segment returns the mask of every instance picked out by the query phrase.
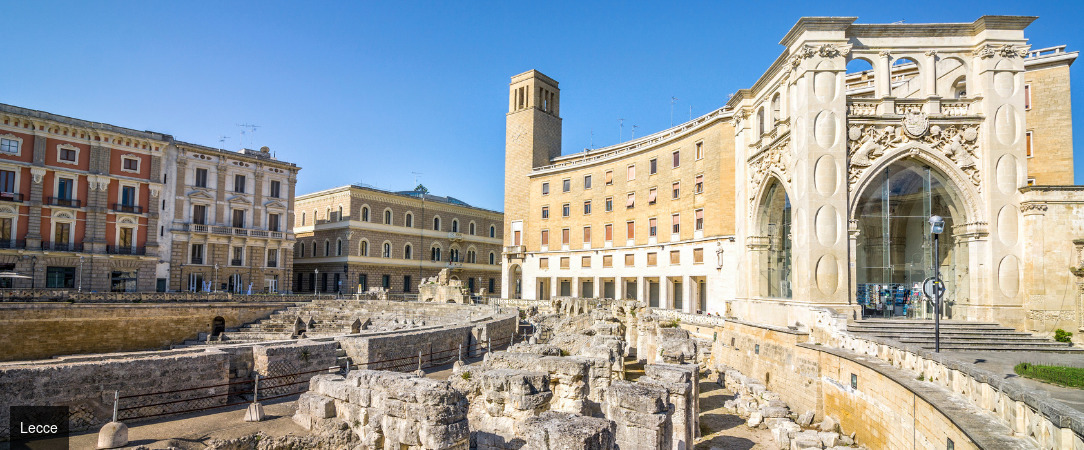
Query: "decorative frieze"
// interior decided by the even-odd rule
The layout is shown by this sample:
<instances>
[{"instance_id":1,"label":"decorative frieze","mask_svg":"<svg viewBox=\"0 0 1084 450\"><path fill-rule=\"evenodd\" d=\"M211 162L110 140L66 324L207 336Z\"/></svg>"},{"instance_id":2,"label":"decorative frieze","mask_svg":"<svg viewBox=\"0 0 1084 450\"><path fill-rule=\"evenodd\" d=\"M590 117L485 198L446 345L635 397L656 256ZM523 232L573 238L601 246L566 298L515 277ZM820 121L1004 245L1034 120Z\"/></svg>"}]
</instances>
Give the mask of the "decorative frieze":
<instances>
[{"instance_id":1,"label":"decorative frieze","mask_svg":"<svg viewBox=\"0 0 1084 450\"><path fill-rule=\"evenodd\" d=\"M891 125L853 125L848 129L849 175L849 182L852 188L861 179L867 168L880 158L912 143L919 143L951 160L959 170L965 174L972 184L981 190L981 176L977 163L980 156L977 143L979 126L959 124L947 125L930 125L927 117L922 113L913 112L907 114L902 121L900 129Z\"/></svg>"}]
</instances>

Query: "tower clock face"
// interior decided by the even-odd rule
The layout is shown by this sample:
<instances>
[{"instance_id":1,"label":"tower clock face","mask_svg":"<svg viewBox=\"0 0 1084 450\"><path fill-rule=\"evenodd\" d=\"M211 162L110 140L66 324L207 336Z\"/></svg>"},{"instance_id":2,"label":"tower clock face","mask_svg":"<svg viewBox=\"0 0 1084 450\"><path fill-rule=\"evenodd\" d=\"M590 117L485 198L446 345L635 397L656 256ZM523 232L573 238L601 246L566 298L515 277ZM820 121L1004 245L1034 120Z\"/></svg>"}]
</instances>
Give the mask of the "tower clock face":
<instances>
[{"instance_id":1,"label":"tower clock face","mask_svg":"<svg viewBox=\"0 0 1084 450\"><path fill-rule=\"evenodd\" d=\"M510 130L509 131L509 140L514 143L520 142L527 134L527 130L522 126L517 126Z\"/></svg>"}]
</instances>

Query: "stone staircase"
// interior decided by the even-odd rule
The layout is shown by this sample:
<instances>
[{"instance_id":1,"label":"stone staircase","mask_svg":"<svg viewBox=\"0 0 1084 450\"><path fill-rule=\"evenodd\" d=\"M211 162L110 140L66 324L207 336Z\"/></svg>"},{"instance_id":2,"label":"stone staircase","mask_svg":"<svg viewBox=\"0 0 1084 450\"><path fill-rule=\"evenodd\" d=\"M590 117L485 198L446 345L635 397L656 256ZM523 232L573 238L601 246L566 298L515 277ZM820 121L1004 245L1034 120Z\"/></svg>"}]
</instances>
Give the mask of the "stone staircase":
<instances>
[{"instance_id":1,"label":"stone staircase","mask_svg":"<svg viewBox=\"0 0 1084 450\"><path fill-rule=\"evenodd\" d=\"M940 347L942 351L1030 351L1053 352L1082 352L1084 349L1038 337L993 323L953 321L944 320L940 324ZM848 331L859 336L873 337L892 340L900 343L918 346L932 351L935 346L934 322L930 320L896 319L866 319L848 322Z\"/></svg>"}]
</instances>

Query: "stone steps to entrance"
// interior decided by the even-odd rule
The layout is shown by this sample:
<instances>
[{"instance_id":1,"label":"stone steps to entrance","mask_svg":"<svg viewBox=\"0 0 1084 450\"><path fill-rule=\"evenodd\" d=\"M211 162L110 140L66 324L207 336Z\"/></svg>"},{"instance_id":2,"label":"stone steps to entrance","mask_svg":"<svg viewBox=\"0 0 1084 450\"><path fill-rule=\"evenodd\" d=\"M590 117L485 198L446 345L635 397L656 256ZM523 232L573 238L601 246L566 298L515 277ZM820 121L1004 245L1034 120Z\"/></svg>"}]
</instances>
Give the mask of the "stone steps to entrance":
<instances>
[{"instance_id":1,"label":"stone steps to entrance","mask_svg":"<svg viewBox=\"0 0 1084 450\"><path fill-rule=\"evenodd\" d=\"M945 350L974 351L1030 351L1053 352L1082 352L1084 349L1073 347L1067 343L1056 342L994 323L982 322L942 321L940 325L940 349ZM895 341L901 344L913 345L932 350L935 346L935 324L929 320L899 319L868 319L849 322L847 328L849 332L859 336Z\"/></svg>"}]
</instances>

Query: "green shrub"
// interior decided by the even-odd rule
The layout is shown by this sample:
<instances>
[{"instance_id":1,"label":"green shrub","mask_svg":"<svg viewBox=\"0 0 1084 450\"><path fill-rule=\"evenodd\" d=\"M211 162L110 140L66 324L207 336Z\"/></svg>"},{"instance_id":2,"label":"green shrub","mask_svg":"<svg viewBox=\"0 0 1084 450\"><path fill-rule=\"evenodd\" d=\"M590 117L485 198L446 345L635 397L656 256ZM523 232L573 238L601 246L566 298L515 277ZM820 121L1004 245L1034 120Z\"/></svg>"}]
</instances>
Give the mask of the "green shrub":
<instances>
[{"instance_id":1,"label":"green shrub","mask_svg":"<svg viewBox=\"0 0 1084 450\"><path fill-rule=\"evenodd\" d=\"M680 322L678 319L673 319L668 321L662 322L659 323L659 327L662 328L675 328L679 326Z\"/></svg>"},{"instance_id":2,"label":"green shrub","mask_svg":"<svg viewBox=\"0 0 1084 450\"><path fill-rule=\"evenodd\" d=\"M1021 376L1067 387L1080 388L1084 388L1084 368L1067 367L1061 366L1040 365L1028 363L1019 363L1014 368L1015 373Z\"/></svg>"},{"instance_id":3,"label":"green shrub","mask_svg":"<svg viewBox=\"0 0 1084 450\"><path fill-rule=\"evenodd\" d=\"M471 378L471 372L467 371L461 373L461 378L464 380L470 380Z\"/></svg>"},{"instance_id":4,"label":"green shrub","mask_svg":"<svg viewBox=\"0 0 1084 450\"><path fill-rule=\"evenodd\" d=\"M1054 340L1058 342L1070 343L1073 333L1064 331L1063 329L1056 329L1054 335Z\"/></svg>"},{"instance_id":5,"label":"green shrub","mask_svg":"<svg viewBox=\"0 0 1084 450\"><path fill-rule=\"evenodd\" d=\"M918 381L924 381L925 379L925 377L924 372L921 372L917 378Z\"/></svg>"}]
</instances>

